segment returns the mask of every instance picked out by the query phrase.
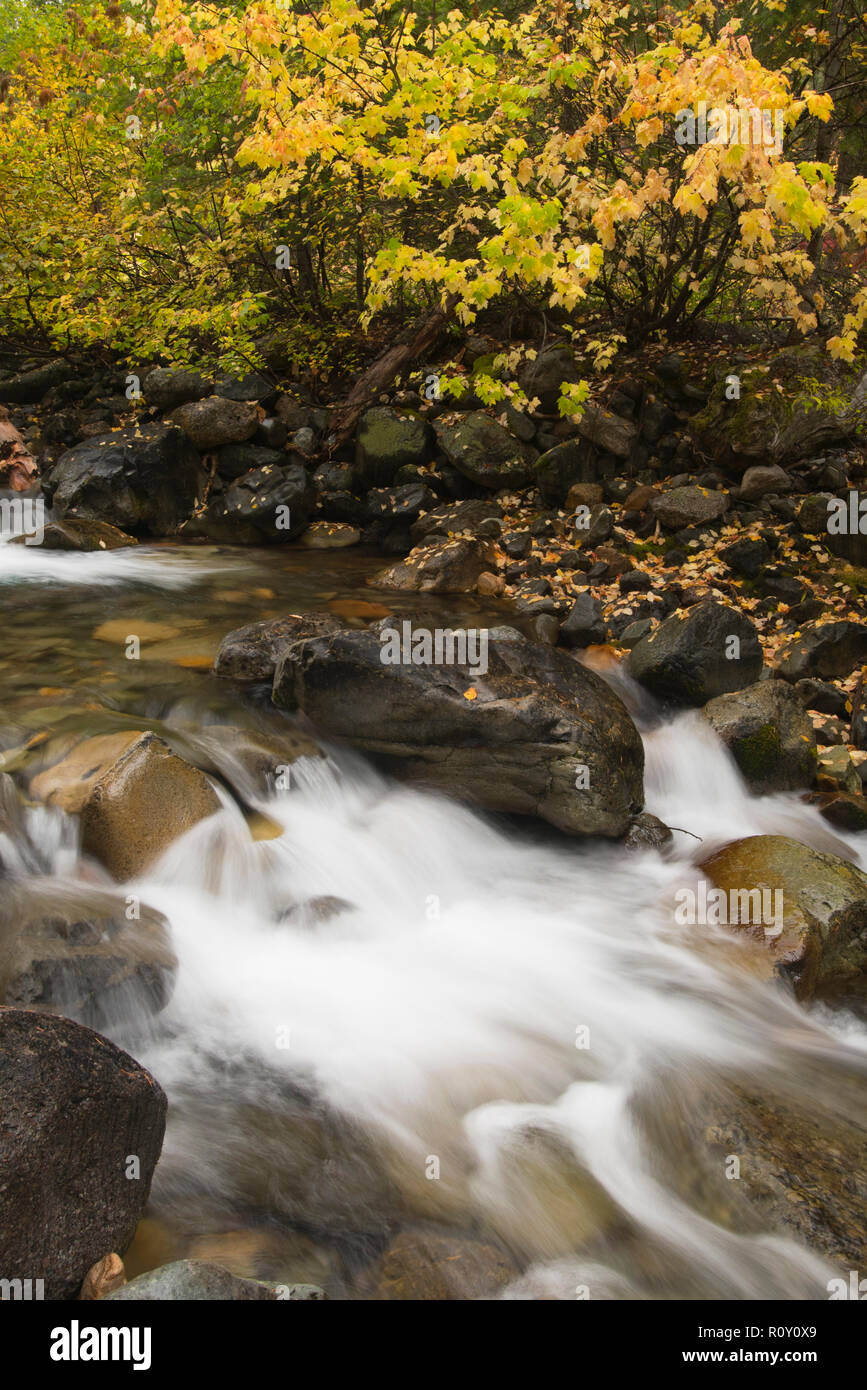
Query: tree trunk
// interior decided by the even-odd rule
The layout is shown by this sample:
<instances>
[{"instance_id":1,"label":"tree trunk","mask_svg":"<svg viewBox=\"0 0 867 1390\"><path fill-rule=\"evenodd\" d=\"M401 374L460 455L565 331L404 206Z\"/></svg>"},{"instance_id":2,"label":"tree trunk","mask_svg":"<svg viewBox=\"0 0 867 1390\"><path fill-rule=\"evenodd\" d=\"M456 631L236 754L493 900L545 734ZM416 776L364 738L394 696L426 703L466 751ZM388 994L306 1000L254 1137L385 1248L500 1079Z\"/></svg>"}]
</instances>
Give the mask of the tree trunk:
<instances>
[{"instance_id":1,"label":"tree trunk","mask_svg":"<svg viewBox=\"0 0 867 1390\"><path fill-rule=\"evenodd\" d=\"M375 396L390 384L399 371L433 343L449 321L459 297L455 294L449 297L444 306L440 306L431 312L409 342L393 346L373 362L359 377L345 401L333 414L331 432L327 441L327 450L329 458L350 437L362 413Z\"/></svg>"}]
</instances>

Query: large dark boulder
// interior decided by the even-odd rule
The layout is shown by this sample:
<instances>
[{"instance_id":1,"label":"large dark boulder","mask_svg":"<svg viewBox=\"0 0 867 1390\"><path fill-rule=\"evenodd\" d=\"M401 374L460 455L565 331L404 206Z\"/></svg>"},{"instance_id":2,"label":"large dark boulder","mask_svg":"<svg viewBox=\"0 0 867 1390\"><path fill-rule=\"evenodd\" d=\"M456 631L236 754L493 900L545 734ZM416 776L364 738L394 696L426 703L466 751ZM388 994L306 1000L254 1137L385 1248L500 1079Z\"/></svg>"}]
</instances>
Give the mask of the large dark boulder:
<instances>
[{"instance_id":1,"label":"large dark boulder","mask_svg":"<svg viewBox=\"0 0 867 1390\"><path fill-rule=\"evenodd\" d=\"M266 620L250 624L230 632L222 641L214 663L215 674L224 678L246 683L272 682L278 661L284 650L293 643L311 637L337 631L341 625L336 618L328 614L306 614Z\"/></svg>"},{"instance_id":2,"label":"large dark boulder","mask_svg":"<svg viewBox=\"0 0 867 1390\"><path fill-rule=\"evenodd\" d=\"M218 514L221 522L232 527L239 539L255 542L280 542L295 538L305 530L315 505L316 495L314 486L302 465L295 463L282 468L268 464L239 477L226 492L223 505Z\"/></svg>"},{"instance_id":3,"label":"large dark boulder","mask_svg":"<svg viewBox=\"0 0 867 1390\"><path fill-rule=\"evenodd\" d=\"M209 395L212 390L212 382L197 371L189 369L154 368L145 376L142 387L146 403L161 411L169 411L187 403L197 401Z\"/></svg>"},{"instance_id":4,"label":"large dark boulder","mask_svg":"<svg viewBox=\"0 0 867 1390\"><path fill-rule=\"evenodd\" d=\"M461 537L457 537L441 542L432 542L412 550L405 560L374 576L367 582L377 588L442 593L460 593L474 590L481 574L497 570L497 558L494 546L489 542Z\"/></svg>"},{"instance_id":5,"label":"large dark boulder","mask_svg":"<svg viewBox=\"0 0 867 1390\"><path fill-rule=\"evenodd\" d=\"M347 631L294 644L282 656L275 675L273 698L284 709L303 712L322 733L384 758L405 776L492 810L539 816L569 833L620 836L643 805L643 745L619 697L596 675L563 653L535 643L488 639L484 663L387 664L384 632Z\"/></svg>"},{"instance_id":6,"label":"large dark boulder","mask_svg":"<svg viewBox=\"0 0 867 1390\"><path fill-rule=\"evenodd\" d=\"M556 413L563 385L580 383L581 377L570 348L564 346L555 346L545 350L523 365L518 374L519 384L530 400L537 398L544 413Z\"/></svg>"},{"instance_id":7,"label":"large dark boulder","mask_svg":"<svg viewBox=\"0 0 867 1390\"><path fill-rule=\"evenodd\" d=\"M674 704L698 706L719 695L742 689L758 680L763 664L762 649L754 626L743 614L725 604L708 600L682 613L675 613L633 647L628 658L628 670L632 677L659 698Z\"/></svg>"},{"instance_id":8,"label":"large dark boulder","mask_svg":"<svg viewBox=\"0 0 867 1390\"><path fill-rule=\"evenodd\" d=\"M805 710L801 699L792 686L781 680L764 680L738 692L717 697L704 706L703 714L729 749L752 790L761 793L792 790L810 786L815 778L817 767L816 740L812 723Z\"/></svg>"},{"instance_id":9,"label":"large dark boulder","mask_svg":"<svg viewBox=\"0 0 867 1390\"><path fill-rule=\"evenodd\" d=\"M416 546L435 536L443 540L467 530L474 538L480 535L479 528L492 521L501 522L502 510L499 504L489 496L445 503L434 506L414 521L410 529L411 542Z\"/></svg>"},{"instance_id":10,"label":"large dark boulder","mask_svg":"<svg viewBox=\"0 0 867 1390\"><path fill-rule=\"evenodd\" d=\"M385 487L394 482L398 470L406 466L422 466L434 456L434 433L429 423L420 417L399 414L391 407L371 407L361 417L356 437L356 470L365 487Z\"/></svg>"},{"instance_id":11,"label":"large dark boulder","mask_svg":"<svg viewBox=\"0 0 867 1390\"><path fill-rule=\"evenodd\" d=\"M474 411L458 417L444 417L436 426L440 446L453 467L472 483L494 490L523 487L531 480L533 463L538 451L530 445L517 439L501 424L483 411Z\"/></svg>"},{"instance_id":12,"label":"large dark boulder","mask_svg":"<svg viewBox=\"0 0 867 1390\"><path fill-rule=\"evenodd\" d=\"M845 620L833 622L817 623L804 627L780 649L777 655L777 671L784 679L793 682L810 677L829 679L848 676L854 669L867 661L867 625Z\"/></svg>"},{"instance_id":13,"label":"large dark boulder","mask_svg":"<svg viewBox=\"0 0 867 1390\"><path fill-rule=\"evenodd\" d=\"M157 536L175 533L183 519L188 516L206 483L200 459L180 429L169 424L132 426L85 441L61 455L50 474L44 490L58 515L106 522L132 534L146 533Z\"/></svg>"},{"instance_id":14,"label":"large dark boulder","mask_svg":"<svg viewBox=\"0 0 867 1390\"><path fill-rule=\"evenodd\" d=\"M0 1269L3 1279L43 1280L46 1299L74 1299L88 1270L107 1253L123 1253L131 1241L146 1204L165 1129L166 1097L151 1075L132 1058L102 1036L68 1019L20 1009L0 1007Z\"/></svg>"},{"instance_id":15,"label":"large dark boulder","mask_svg":"<svg viewBox=\"0 0 867 1390\"><path fill-rule=\"evenodd\" d=\"M543 501L547 506L556 507L567 505L570 491L576 483L592 483L596 481L595 451L587 441L580 438L566 440L550 449L539 457L534 466L534 480L539 489Z\"/></svg>"},{"instance_id":16,"label":"large dark boulder","mask_svg":"<svg viewBox=\"0 0 867 1390\"><path fill-rule=\"evenodd\" d=\"M172 420L181 427L195 447L203 453L229 444L240 443L250 439L257 430L260 418L258 409L253 402L233 400L222 396L214 395L185 404L173 412Z\"/></svg>"},{"instance_id":17,"label":"large dark boulder","mask_svg":"<svg viewBox=\"0 0 867 1390\"><path fill-rule=\"evenodd\" d=\"M708 525L720 519L728 509L729 503L727 495L696 486L683 486L660 494L651 499L649 509L652 516L668 529L677 530L692 526Z\"/></svg>"}]
</instances>

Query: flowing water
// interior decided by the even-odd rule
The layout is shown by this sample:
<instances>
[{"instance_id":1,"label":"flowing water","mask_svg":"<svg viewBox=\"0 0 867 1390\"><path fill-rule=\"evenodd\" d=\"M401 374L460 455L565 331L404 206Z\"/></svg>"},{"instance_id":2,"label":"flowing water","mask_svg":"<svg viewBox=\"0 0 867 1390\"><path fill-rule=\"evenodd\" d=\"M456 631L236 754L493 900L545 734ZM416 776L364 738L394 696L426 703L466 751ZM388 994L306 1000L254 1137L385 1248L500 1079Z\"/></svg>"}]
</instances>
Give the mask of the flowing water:
<instances>
[{"instance_id":1,"label":"flowing water","mask_svg":"<svg viewBox=\"0 0 867 1390\"><path fill-rule=\"evenodd\" d=\"M271 1275L327 1282L336 1296L364 1296L365 1267L402 1222L500 1241L516 1265L506 1298L827 1298L826 1285L850 1256L849 1231L812 1250L758 1198L774 1190L785 1162L761 1156L762 1106L793 1133L789 1186L849 1185L846 1128L863 1099L867 1030L850 1008L800 1007L755 969L755 948L721 929L677 926L672 909L677 887L696 883L695 854L743 834L782 832L867 865L858 837L842 837L794 795L751 797L717 737L692 713L667 722L616 672L612 676L644 731L647 807L677 829L668 855L569 840L388 781L362 759L339 748L295 764L288 787L255 783L235 756L229 727L276 737L287 722L263 701L253 705L208 672L217 641L235 625L270 615L371 602L418 618L419 608L363 586L381 560L360 553L254 552L166 546L74 556L0 544L2 738L8 767L25 741L41 730L71 739L115 728L154 727L185 749L207 754L220 778L222 810L187 833L141 881L121 888L166 916L180 967L169 1006L150 1021L131 1002L104 1030L152 1070L170 1098L169 1124L147 1220L131 1256L143 1268L184 1252L205 1253L245 1231ZM5 865L34 893L99 894L111 887L78 853L75 822L56 810L30 809L26 837L0 836ZM427 614L448 624L510 615L470 600L428 599ZM125 635L158 623L139 661L125 658ZM264 813L283 833L251 839L250 809ZM826 1166L813 1174L797 1170L818 1155ZM837 1189L819 1196L833 1210Z\"/></svg>"}]
</instances>

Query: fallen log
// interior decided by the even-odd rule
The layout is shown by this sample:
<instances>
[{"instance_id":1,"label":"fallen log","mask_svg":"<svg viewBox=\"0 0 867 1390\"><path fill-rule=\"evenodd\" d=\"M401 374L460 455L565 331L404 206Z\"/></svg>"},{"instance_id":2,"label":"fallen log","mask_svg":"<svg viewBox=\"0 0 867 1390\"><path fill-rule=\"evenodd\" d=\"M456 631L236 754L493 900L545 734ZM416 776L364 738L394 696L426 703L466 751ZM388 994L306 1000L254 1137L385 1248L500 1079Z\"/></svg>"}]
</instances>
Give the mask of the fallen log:
<instances>
[{"instance_id":1,"label":"fallen log","mask_svg":"<svg viewBox=\"0 0 867 1390\"><path fill-rule=\"evenodd\" d=\"M10 420L8 411L0 405L0 484L6 485L19 492L28 490L35 482L38 476L38 465L19 433Z\"/></svg>"},{"instance_id":2,"label":"fallen log","mask_svg":"<svg viewBox=\"0 0 867 1390\"><path fill-rule=\"evenodd\" d=\"M358 379L344 402L335 410L326 446L329 458L350 437L361 415L377 394L386 388L402 368L418 356L435 341L448 322L460 297L456 294L448 297L445 303L431 312L408 342L392 346L366 369Z\"/></svg>"}]
</instances>

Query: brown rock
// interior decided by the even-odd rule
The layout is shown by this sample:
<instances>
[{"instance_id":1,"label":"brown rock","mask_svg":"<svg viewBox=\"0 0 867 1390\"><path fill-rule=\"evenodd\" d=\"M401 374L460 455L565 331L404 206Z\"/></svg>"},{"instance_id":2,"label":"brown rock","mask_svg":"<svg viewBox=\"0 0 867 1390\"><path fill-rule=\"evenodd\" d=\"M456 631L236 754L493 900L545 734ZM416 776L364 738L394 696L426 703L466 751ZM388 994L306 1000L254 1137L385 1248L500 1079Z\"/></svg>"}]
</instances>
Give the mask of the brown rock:
<instances>
[{"instance_id":1,"label":"brown rock","mask_svg":"<svg viewBox=\"0 0 867 1390\"><path fill-rule=\"evenodd\" d=\"M88 1273L107 1251L125 1251L148 1199L152 1175L162 1146L167 1099L153 1078L130 1056L98 1034L66 1018L0 1007L0 1268L4 1279L44 1279L46 1299L73 1299Z\"/></svg>"},{"instance_id":2,"label":"brown rock","mask_svg":"<svg viewBox=\"0 0 867 1390\"><path fill-rule=\"evenodd\" d=\"M475 588L481 574L497 568L496 548L489 542L457 538L438 544L417 548L402 562L368 580L371 585L381 588L443 593L470 592Z\"/></svg>"},{"instance_id":3,"label":"brown rock","mask_svg":"<svg viewBox=\"0 0 867 1390\"><path fill-rule=\"evenodd\" d=\"M96 783L82 811L83 846L109 869L120 882L135 876L153 863L173 841L201 820L217 812L220 804L216 792L204 774L172 753L168 746L152 733L146 733L133 743Z\"/></svg>"},{"instance_id":4,"label":"brown rock","mask_svg":"<svg viewBox=\"0 0 867 1390\"><path fill-rule=\"evenodd\" d=\"M264 414L254 402L237 401L214 395L205 399L185 404L175 410L170 418L173 422L180 426L192 444L202 453L224 445L243 442L251 438Z\"/></svg>"},{"instance_id":5,"label":"brown rock","mask_svg":"<svg viewBox=\"0 0 867 1390\"><path fill-rule=\"evenodd\" d=\"M79 1301L97 1301L115 1289L121 1287L127 1282L123 1262L115 1252L104 1257L91 1268L85 1277L79 1296Z\"/></svg>"},{"instance_id":6,"label":"brown rock","mask_svg":"<svg viewBox=\"0 0 867 1390\"><path fill-rule=\"evenodd\" d=\"M432 1230L404 1230L395 1237L378 1263L362 1281L362 1296L377 1301L440 1301L494 1298L519 1272L511 1258L498 1246L479 1239Z\"/></svg>"}]
</instances>

